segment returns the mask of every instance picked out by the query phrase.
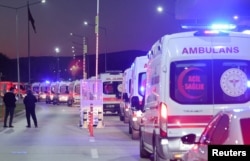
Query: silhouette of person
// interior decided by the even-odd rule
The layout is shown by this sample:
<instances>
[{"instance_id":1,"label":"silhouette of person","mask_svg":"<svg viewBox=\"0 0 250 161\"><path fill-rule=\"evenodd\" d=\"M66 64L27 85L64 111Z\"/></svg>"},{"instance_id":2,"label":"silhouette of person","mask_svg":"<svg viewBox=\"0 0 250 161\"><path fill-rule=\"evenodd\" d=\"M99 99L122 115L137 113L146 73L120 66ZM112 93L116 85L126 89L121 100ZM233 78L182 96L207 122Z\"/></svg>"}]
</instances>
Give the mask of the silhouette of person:
<instances>
[{"instance_id":1,"label":"silhouette of person","mask_svg":"<svg viewBox=\"0 0 250 161\"><path fill-rule=\"evenodd\" d=\"M37 99L33 94L31 90L27 90L27 94L24 98L23 102L25 106L26 114L27 126L25 127L30 128L31 126L30 119L30 115L32 117L35 127L38 127L36 114L35 110Z\"/></svg>"},{"instance_id":2,"label":"silhouette of person","mask_svg":"<svg viewBox=\"0 0 250 161\"><path fill-rule=\"evenodd\" d=\"M5 105L5 111L4 122L4 126L5 128L8 127L7 124L7 120L10 115L9 122L9 127L12 128L15 126L12 126L12 123L15 109L16 105L16 98L14 93L14 89L12 86L9 90L9 92L7 92L4 94L3 101Z\"/></svg>"}]
</instances>

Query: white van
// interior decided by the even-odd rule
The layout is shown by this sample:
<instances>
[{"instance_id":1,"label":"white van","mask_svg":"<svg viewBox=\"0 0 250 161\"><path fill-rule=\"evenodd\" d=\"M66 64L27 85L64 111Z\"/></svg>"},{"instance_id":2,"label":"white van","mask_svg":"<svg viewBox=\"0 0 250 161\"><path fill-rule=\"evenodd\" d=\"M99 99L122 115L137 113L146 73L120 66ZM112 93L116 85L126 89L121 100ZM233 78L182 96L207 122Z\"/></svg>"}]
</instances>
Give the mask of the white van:
<instances>
[{"instance_id":1,"label":"white van","mask_svg":"<svg viewBox=\"0 0 250 161\"><path fill-rule=\"evenodd\" d=\"M69 88L70 82L66 81L61 81L59 82L58 83L58 91L57 89L56 93L53 98L53 103L54 105L62 103L66 103L68 102L69 94Z\"/></svg>"},{"instance_id":2,"label":"white van","mask_svg":"<svg viewBox=\"0 0 250 161\"><path fill-rule=\"evenodd\" d=\"M46 81L45 82L41 82L40 85L39 90L40 88L38 96L38 101L46 101L46 97L50 89L50 87L51 83Z\"/></svg>"},{"instance_id":3,"label":"white van","mask_svg":"<svg viewBox=\"0 0 250 161\"><path fill-rule=\"evenodd\" d=\"M46 104L48 104L53 103L54 97L58 94L59 88L59 82L51 82L50 87L49 85L49 89L46 95L46 102L45 100Z\"/></svg>"},{"instance_id":4,"label":"white van","mask_svg":"<svg viewBox=\"0 0 250 161\"><path fill-rule=\"evenodd\" d=\"M122 82L123 78L122 73L121 71L108 71L105 73L101 73L98 75L99 79L101 79L103 83L103 112L108 112L117 113L119 116L120 110L120 101L122 89Z\"/></svg>"},{"instance_id":5,"label":"white van","mask_svg":"<svg viewBox=\"0 0 250 161\"><path fill-rule=\"evenodd\" d=\"M123 75L122 88L122 92L121 97L122 97L120 101L120 121L124 121L124 123L128 123L129 121L129 101L131 86L131 68L127 68L124 72Z\"/></svg>"},{"instance_id":6,"label":"white van","mask_svg":"<svg viewBox=\"0 0 250 161\"><path fill-rule=\"evenodd\" d=\"M38 101L38 98L40 90L40 82L33 82L31 85L31 90L33 94L37 99Z\"/></svg>"},{"instance_id":7,"label":"white van","mask_svg":"<svg viewBox=\"0 0 250 161\"><path fill-rule=\"evenodd\" d=\"M142 104L143 97L145 93L146 79L146 71L148 60L147 56L139 56L138 58L137 56L131 66L131 80L130 99L130 108L128 108L129 118L129 125L128 123L129 130L130 135L131 133L131 138L134 139L139 139L139 132L142 114L141 108Z\"/></svg>"},{"instance_id":8,"label":"white van","mask_svg":"<svg viewBox=\"0 0 250 161\"><path fill-rule=\"evenodd\" d=\"M248 84L250 77L250 44L250 35L237 32L198 30L200 31L178 33L164 36L153 45L148 55L149 61L147 71L147 81L145 99L144 113L140 130L140 156L144 158L154 154L154 160L174 160L181 159L184 153L191 148L189 146L183 145L180 139L183 135L190 133L200 135L204 128L213 116L220 110L228 108L243 107L250 107L250 91Z\"/></svg>"},{"instance_id":9,"label":"white van","mask_svg":"<svg viewBox=\"0 0 250 161\"><path fill-rule=\"evenodd\" d=\"M70 82L68 87L69 95L67 103L68 106L74 106L72 105L80 106L80 82L81 84L80 80L75 80L71 82Z\"/></svg>"}]
</instances>

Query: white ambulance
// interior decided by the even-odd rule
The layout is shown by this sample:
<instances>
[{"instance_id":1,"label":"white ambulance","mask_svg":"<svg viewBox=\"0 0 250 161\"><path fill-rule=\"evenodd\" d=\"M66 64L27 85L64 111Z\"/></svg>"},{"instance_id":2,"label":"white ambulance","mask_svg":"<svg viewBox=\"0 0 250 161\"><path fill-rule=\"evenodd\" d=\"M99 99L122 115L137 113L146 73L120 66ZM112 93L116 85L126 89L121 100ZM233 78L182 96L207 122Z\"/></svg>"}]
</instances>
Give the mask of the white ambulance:
<instances>
[{"instance_id":1,"label":"white ambulance","mask_svg":"<svg viewBox=\"0 0 250 161\"><path fill-rule=\"evenodd\" d=\"M100 73L98 77L103 83L103 112L104 112L120 113L120 101L122 89L122 84L123 76L121 71L111 71L104 73Z\"/></svg>"},{"instance_id":2,"label":"white ambulance","mask_svg":"<svg viewBox=\"0 0 250 161\"><path fill-rule=\"evenodd\" d=\"M122 97L120 101L120 121L124 121L124 123L128 123L129 119L129 101L131 86L131 68L127 68L124 72L123 75L122 88L122 92L121 97Z\"/></svg>"},{"instance_id":3,"label":"white ambulance","mask_svg":"<svg viewBox=\"0 0 250 161\"><path fill-rule=\"evenodd\" d=\"M62 81L58 82L58 90L54 96L53 98L53 102L54 106L56 104L64 103L67 103L69 96L69 86L70 82L68 81Z\"/></svg>"},{"instance_id":4,"label":"white ambulance","mask_svg":"<svg viewBox=\"0 0 250 161\"><path fill-rule=\"evenodd\" d=\"M55 81L57 82L51 82L49 89L46 95L46 102L45 100L46 104L49 104L53 102L53 99L55 95L57 95L59 88L59 82Z\"/></svg>"},{"instance_id":5,"label":"white ambulance","mask_svg":"<svg viewBox=\"0 0 250 161\"><path fill-rule=\"evenodd\" d=\"M47 81L43 82L41 82L40 85L39 90L40 88L38 96L38 101L46 101L46 97L50 89L50 87L51 83Z\"/></svg>"},{"instance_id":6,"label":"white ambulance","mask_svg":"<svg viewBox=\"0 0 250 161\"><path fill-rule=\"evenodd\" d=\"M131 66L131 80L130 99L130 104L128 110L128 121L129 119L128 125L129 133L131 134L131 138L134 139L138 139L139 137L139 132L142 114L142 112L141 110L143 97L145 93L146 77L146 72L148 60L147 56L139 56L138 58L137 56Z\"/></svg>"},{"instance_id":7,"label":"white ambulance","mask_svg":"<svg viewBox=\"0 0 250 161\"><path fill-rule=\"evenodd\" d=\"M70 106L76 105L80 106L80 87L81 83L80 85L80 80L77 80L70 82L68 87L69 93L68 102L67 100L67 105Z\"/></svg>"},{"instance_id":8,"label":"white ambulance","mask_svg":"<svg viewBox=\"0 0 250 161\"><path fill-rule=\"evenodd\" d=\"M182 144L180 137L186 134L193 133L199 135L210 120L218 111L228 108L245 107L250 108L250 91L248 84L250 77L250 44L250 35L237 32L210 30L199 30L199 31L179 33L164 36L153 45L148 55L149 61L147 71L147 81L145 99L144 113L140 130L140 156L144 158L154 154L154 160L176 160L181 159L183 155L190 147Z\"/></svg>"},{"instance_id":9,"label":"white ambulance","mask_svg":"<svg viewBox=\"0 0 250 161\"><path fill-rule=\"evenodd\" d=\"M33 94L37 99L38 101L38 97L40 89L40 82L33 82L31 85L31 90Z\"/></svg>"}]
</instances>

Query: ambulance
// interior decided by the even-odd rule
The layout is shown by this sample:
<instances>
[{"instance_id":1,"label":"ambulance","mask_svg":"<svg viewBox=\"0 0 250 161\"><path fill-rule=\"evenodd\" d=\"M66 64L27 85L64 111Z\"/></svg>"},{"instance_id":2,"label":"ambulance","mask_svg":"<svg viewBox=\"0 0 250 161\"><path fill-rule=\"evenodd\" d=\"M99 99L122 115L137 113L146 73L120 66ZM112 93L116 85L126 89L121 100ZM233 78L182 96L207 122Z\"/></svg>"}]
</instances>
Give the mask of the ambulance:
<instances>
[{"instance_id":1,"label":"ambulance","mask_svg":"<svg viewBox=\"0 0 250 161\"><path fill-rule=\"evenodd\" d=\"M40 82L33 82L31 85L31 90L33 94L37 99L38 101L38 97L40 89Z\"/></svg>"},{"instance_id":2,"label":"ambulance","mask_svg":"<svg viewBox=\"0 0 250 161\"><path fill-rule=\"evenodd\" d=\"M217 112L224 109L241 107L250 108L250 90L248 85L250 77L250 44L250 35L238 32L221 30L213 30L199 29L201 30L166 35L160 38L152 47L148 53L149 63L148 61L144 111L140 129L140 157L146 158L153 154L155 161L162 160L181 160L184 153L192 147L185 145L181 142L180 138L186 134L193 133L199 136L206 125Z\"/></svg>"},{"instance_id":3,"label":"ambulance","mask_svg":"<svg viewBox=\"0 0 250 161\"><path fill-rule=\"evenodd\" d=\"M62 103L67 103L69 96L69 86L70 82L68 81L61 81L59 82L58 83L58 87L56 93L53 97L53 103L54 105Z\"/></svg>"},{"instance_id":4,"label":"ambulance","mask_svg":"<svg viewBox=\"0 0 250 161\"><path fill-rule=\"evenodd\" d=\"M1 81L0 84L0 93L1 97L3 97L5 93L9 91L9 89L13 86L12 82L8 81Z\"/></svg>"},{"instance_id":5,"label":"ambulance","mask_svg":"<svg viewBox=\"0 0 250 161\"><path fill-rule=\"evenodd\" d=\"M146 72L148 60L147 56L139 56L141 57L136 57L134 61L131 66L131 87L129 97L130 95L130 99L128 111L128 125L129 133L131 134L131 138L134 139L139 139L139 132L142 115L142 110L141 110L143 98L145 92L146 78Z\"/></svg>"},{"instance_id":6,"label":"ambulance","mask_svg":"<svg viewBox=\"0 0 250 161\"><path fill-rule=\"evenodd\" d=\"M68 89L69 87L69 95L67 103L68 107L69 106L77 105L80 106L80 87L81 83L80 85L80 80L77 80L70 82Z\"/></svg>"},{"instance_id":7,"label":"ambulance","mask_svg":"<svg viewBox=\"0 0 250 161\"><path fill-rule=\"evenodd\" d=\"M47 81L43 82L41 82L40 85L39 90L40 88L38 96L38 101L46 101L46 97L50 89L51 83Z\"/></svg>"},{"instance_id":8,"label":"ambulance","mask_svg":"<svg viewBox=\"0 0 250 161\"><path fill-rule=\"evenodd\" d=\"M20 83L16 82L8 81L0 81L0 96L3 97L6 92L9 92L9 90L12 86L14 89L14 93L17 97L18 98L24 98L26 94L27 86L26 88L25 83L21 82ZM19 87L18 85L19 83Z\"/></svg>"},{"instance_id":9,"label":"ambulance","mask_svg":"<svg viewBox=\"0 0 250 161\"><path fill-rule=\"evenodd\" d=\"M122 97L120 101L120 121L124 121L124 123L128 123L129 119L129 101L131 86L131 68L127 68L124 72L123 75L122 88L122 92L121 97Z\"/></svg>"},{"instance_id":10,"label":"ambulance","mask_svg":"<svg viewBox=\"0 0 250 161\"><path fill-rule=\"evenodd\" d=\"M98 75L99 79L103 82L103 112L108 112L120 114L120 101L122 89L122 84L123 76L121 71L109 71L105 73L101 73Z\"/></svg>"},{"instance_id":11,"label":"ambulance","mask_svg":"<svg viewBox=\"0 0 250 161\"><path fill-rule=\"evenodd\" d=\"M49 89L46 95L46 101L45 99L46 104L48 104L53 103L54 97L55 96L58 94L59 88L59 82L55 81L57 82L51 82L50 87L49 85Z\"/></svg>"}]
</instances>

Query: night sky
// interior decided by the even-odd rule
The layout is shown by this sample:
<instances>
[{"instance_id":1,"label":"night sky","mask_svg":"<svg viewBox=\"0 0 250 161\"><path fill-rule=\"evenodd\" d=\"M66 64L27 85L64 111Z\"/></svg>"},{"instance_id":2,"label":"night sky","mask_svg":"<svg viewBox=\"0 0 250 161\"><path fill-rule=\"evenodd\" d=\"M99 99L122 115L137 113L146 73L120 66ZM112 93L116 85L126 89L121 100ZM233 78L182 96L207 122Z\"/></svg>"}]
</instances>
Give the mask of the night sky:
<instances>
[{"instance_id":1,"label":"night sky","mask_svg":"<svg viewBox=\"0 0 250 161\"><path fill-rule=\"evenodd\" d=\"M99 53L123 51L126 50L138 50L147 51L156 40L165 34L176 32L178 27L175 23L173 14L174 6L173 0L100 0L99 19L99 24L100 28L99 32L100 42ZM84 26L82 22L87 21L91 24L95 24L95 18L97 11L97 4L96 0L47 0L45 4L38 4L30 6L30 10L35 21L37 33L34 33L30 24L30 52L31 56L56 56L55 47L60 47L60 55L65 56L73 56L71 46L73 45L77 47L77 53L82 54L82 40L80 37L70 36L70 32L80 35L85 35L87 39L88 49L88 53L95 54L95 35L93 26ZM10 58L16 58L16 10L0 7L0 52L6 55ZM27 8L25 7L17 10L18 20L19 53L20 57L26 57L28 54L28 23ZM1 5L16 7L25 6L28 0L0 0ZM160 5L164 8L162 13L157 12L156 8ZM30 5L31 4L38 0L29 0Z\"/></svg>"},{"instance_id":2,"label":"night sky","mask_svg":"<svg viewBox=\"0 0 250 161\"><path fill-rule=\"evenodd\" d=\"M174 0L100 0L99 19L99 23L100 27L99 34L100 39L99 44L99 53L106 53L128 50L137 50L148 51L154 42L164 35L180 31L179 21L174 18L183 19L194 19L226 17L231 17L235 14L243 14L245 18L249 19L250 4L249 0L223 0L219 1L213 0ZM71 46L73 45L77 47L76 51L78 55L82 54L82 38L69 36L71 32L78 35L85 35L87 39L88 51L89 54L95 54L95 35L93 26L84 26L83 22L88 21L91 25L95 24L95 18L97 10L96 0L46 0L46 4L41 4L31 5L30 9L35 22L37 33L34 33L30 24L30 52L31 56L56 56L55 47L60 47L60 56L73 56ZM18 16L18 33L19 57L28 57L28 20L26 4L28 0L0 0L0 5L15 7L25 6L23 8L16 10L4 7L0 7L0 53L2 53L10 58L16 58L17 54L16 39L16 12ZM164 8L163 12L159 13L156 9L160 5ZM38 1L36 0L29 0L30 4Z\"/></svg>"}]
</instances>

